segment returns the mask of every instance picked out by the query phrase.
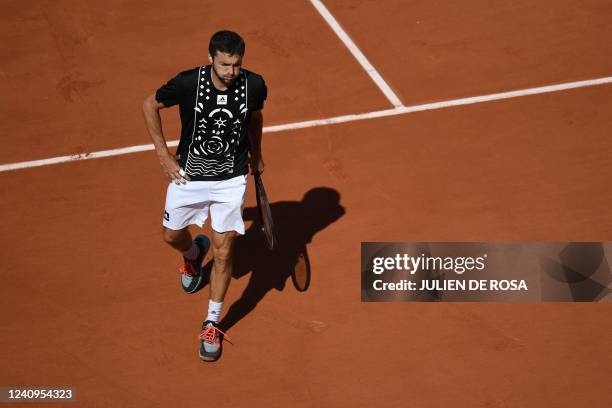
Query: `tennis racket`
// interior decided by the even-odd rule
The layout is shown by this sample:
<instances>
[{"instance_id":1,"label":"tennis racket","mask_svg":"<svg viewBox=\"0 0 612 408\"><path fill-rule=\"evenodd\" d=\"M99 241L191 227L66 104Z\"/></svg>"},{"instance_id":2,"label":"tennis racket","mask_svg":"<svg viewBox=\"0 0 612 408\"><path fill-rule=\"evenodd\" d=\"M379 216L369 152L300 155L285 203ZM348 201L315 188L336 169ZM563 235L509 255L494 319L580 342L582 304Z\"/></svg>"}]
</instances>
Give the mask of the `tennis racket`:
<instances>
[{"instance_id":1,"label":"tennis racket","mask_svg":"<svg viewBox=\"0 0 612 408\"><path fill-rule=\"evenodd\" d=\"M268 199L261 176L260 172L255 172L254 176L256 193L256 197L259 213L262 228L267 244L269 250L273 250L277 242L275 229L271 210Z\"/></svg>"}]
</instances>

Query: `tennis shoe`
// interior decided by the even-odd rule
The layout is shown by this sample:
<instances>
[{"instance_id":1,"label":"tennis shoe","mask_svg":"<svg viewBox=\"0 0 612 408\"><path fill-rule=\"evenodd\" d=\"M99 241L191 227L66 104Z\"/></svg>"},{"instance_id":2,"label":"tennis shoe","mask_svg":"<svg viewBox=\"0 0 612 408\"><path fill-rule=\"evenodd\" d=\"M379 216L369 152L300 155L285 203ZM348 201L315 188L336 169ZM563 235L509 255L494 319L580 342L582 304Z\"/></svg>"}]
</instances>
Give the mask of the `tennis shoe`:
<instances>
[{"instance_id":1,"label":"tennis shoe","mask_svg":"<svg viewBox=\"0 0 612 408\"><path fill-rule=\"evenodd\" d=\"M194 293L200 287L203 278L202 265L203 260L210 246L210 240L205 235L199 234L194 241L199 249L198 257L194 260L189 260L183 257L184 261L183 265L179 269L181 276L181 282L183 290L187 293Z\"/></svg>"},{"instance_id":2,"label":"tennis shoe","mask_svg":"<svg viewBox=\"0 0 612 408\"><path fill-rule=\"evenodd\" d=\"M201 360L212 362L218 360L222 352L222 344L225 336L224 332L220 330L218 324L212 321L208 320L203 323L201 332L199 336L200 341L199 354Z\"/></svg>"}]
</instances>

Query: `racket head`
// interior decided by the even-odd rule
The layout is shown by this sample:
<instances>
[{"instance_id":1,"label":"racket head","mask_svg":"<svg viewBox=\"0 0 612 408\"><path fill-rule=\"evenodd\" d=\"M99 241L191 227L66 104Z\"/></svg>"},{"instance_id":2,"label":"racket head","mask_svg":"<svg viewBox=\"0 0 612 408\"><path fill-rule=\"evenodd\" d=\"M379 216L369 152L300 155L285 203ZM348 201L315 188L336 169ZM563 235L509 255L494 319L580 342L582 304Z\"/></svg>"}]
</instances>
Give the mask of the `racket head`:
<instances>
[{"instance_id":1,"label":"racket head","mask_svg":"<svg viewBox=\"0 0 612 408\"><path fill-rule=\"evenodd\" d=\"M276 232L268 199L261 176L257 171L254 175L255 183L256 197L259 214L262 228L266 241L269 250L273 250L277 243L276 236Z\"/></svg>"},{"instance_id":2,"label":"racket head","mask_svg":"<svg viewBox=\"0 0 612 408\"><path fill-rule=\"evenodd\" d=\"M304 292L309 288L310 284L310 279L311 275L310 270L310 263L306 246L300 253L297 260L294 268L291 275L292 282L296 290L300 292Z\"/></svg>"}]
</instances>

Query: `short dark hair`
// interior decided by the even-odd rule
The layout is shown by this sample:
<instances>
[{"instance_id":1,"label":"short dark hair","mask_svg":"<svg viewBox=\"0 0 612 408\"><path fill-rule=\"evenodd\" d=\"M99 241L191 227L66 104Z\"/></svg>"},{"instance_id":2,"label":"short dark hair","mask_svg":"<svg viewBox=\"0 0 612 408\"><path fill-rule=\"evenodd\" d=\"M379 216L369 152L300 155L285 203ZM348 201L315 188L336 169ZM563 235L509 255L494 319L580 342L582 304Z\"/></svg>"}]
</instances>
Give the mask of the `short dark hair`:
<instances>
[{"instance_id":1,"label":"short dark hair","mask_svg":"<svg viewBox=\"0 0 612 408\"><path fill-rule=\"evenodd\" d=\"M217 32L211 37L209 45L209 55L214 58L217 51L230 54L231 55L238 55L242 57L245 51L245 45L244 41L240 35L232 31L223 30Z\"/></svg>"}]
</instances>

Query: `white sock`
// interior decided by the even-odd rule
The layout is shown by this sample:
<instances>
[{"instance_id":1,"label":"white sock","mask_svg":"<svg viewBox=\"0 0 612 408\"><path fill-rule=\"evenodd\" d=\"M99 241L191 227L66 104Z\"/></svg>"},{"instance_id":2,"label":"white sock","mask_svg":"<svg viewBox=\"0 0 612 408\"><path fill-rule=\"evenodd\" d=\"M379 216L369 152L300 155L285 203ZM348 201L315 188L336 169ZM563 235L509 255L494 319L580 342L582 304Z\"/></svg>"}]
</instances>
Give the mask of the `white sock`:
<instances>
[{"instance_id":1,"label":"white sock","mask_svg":"<svg viewBox=\"0 0 612 408\"><path fill-rule=\"evenodd\" d=\"M206 320L209 320L214 322L217 323L220 321L221 311L223 306L223 302L215 302L211 300L209 300L209 305L208 312Z\"/></svg>"},{"instance_id":2,"label":"white sock","mask_svg":"<svg viewBox=\"0 0 612 408\"><path fill-rule=\"evenodd\" d=\"M192 245L190 249L182 253L185 258L192 261L196 259L198 257L200 249L199 248L192 240Z\"/></svg>"}]
</instances>

